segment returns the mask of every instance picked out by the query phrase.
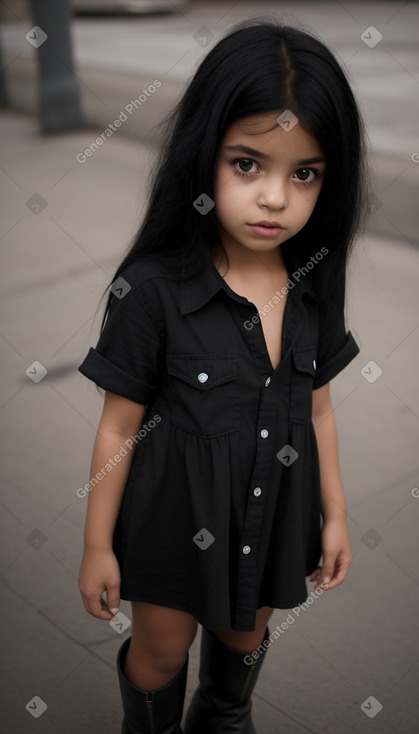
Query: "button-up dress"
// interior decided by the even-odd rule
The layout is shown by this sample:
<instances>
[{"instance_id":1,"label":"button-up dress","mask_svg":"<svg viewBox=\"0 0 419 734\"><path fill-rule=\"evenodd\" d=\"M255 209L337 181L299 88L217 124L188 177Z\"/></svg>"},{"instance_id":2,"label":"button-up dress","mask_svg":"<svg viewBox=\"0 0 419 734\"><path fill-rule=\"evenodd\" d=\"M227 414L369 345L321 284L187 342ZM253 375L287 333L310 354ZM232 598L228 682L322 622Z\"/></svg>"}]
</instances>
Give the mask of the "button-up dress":
<instances>
[{"instance_id":1,"label":"button-up dress","mask_svg":"<svg viewBox=\"0 0 419 734\"><path fill-rule=\"evenodd\" d=\"M112 289L114 293L108 318L95 348L91 347L78 370L102 388L147 406L142 428L131 442L134 455L114 531L113 548L121 569L121 599L148 602L187 611L209 630L254 630L256 610L265 605L275 608L291 608L307 600L306 577L319 565L321 554L320 474L316 437L311 418L312 391L328 382L358 354L359 348L350 331L345 330L344 313L327 320L315 293L310 274L289 280L284 314L281 362L273 370L262 329L262 317L255 305L229 287L212 263L194 279L174 276L168 268L148 258L126 267ZM274 308L284 294L277 292L266 306ZM91 491L100 491L100 483Z\"/></svg>"}]
</instances>

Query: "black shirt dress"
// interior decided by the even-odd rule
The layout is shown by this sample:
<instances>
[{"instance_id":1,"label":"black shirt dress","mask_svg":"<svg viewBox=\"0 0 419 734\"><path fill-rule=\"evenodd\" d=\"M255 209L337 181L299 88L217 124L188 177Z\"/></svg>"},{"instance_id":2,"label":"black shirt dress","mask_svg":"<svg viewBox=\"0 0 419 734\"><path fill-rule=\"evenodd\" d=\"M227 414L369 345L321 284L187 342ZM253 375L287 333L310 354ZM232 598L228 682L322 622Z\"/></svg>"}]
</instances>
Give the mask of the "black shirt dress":
<instances>
[{"instance_id":1,"label":"black shirt dress","mask_svg":"<svg viewBox=\"0 0 419 734\"><path fill-rule=\"evenodd\" d=\"M305 577L318 567L321 556L320 474L316 438L311 418L312 390L326 384L358 354L359 348L350 331L346 332L343 313L326 325L309 273L297 280L290 278L284 315L282 353L279 367L272 369L257 307L233 291L212 264L195 278L175 278L168 269L149 258L126 267L115 287L110 313L95 349L91 348L78 370L100 387L147 406L142 428L132 441L134 456L113 535L113 549L121 568L121 599L149 602L189 612L207 629L253 631L256 610L265 605L275 608L291 608L306 601L308 594ZM293 269L285 246L281 246L289 274ZM279 291L268 307L274 307L282 295ZM91 491L100 491L100 483Z\"/></svg>"}]
</instances>

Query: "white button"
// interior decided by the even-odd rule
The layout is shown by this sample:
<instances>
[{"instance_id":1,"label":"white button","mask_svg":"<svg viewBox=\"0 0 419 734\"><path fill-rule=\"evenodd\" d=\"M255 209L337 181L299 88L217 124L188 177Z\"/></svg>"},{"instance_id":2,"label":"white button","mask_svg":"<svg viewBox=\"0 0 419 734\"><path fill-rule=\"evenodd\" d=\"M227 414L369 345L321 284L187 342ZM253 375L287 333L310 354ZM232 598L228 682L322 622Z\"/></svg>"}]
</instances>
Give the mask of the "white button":
<instances>
[{"instance_id":1,"label":"white button","mask_svg":"<svg viewBox=\"0 0 419 734\"><path fill-rule=\"evenodd\" d=\"M201 372L198 376L198 380L202 383L206 382L208 379L208 374L204 373L206 372Z\"/></svg>"},{"instance_id":2,"label":"white button","mask_svg":"<svg viewBox=\"0 0 419 734\"><path fill-rule=\"evenodd\" d=\"M259 496L261 495L261 489L260 487L256 487L253 491L254 495L258 497Z\"/></svg>"},{"instance_id":3,"label":"white button","mask_svg":"<svg viewBox=\"0 0 419 734\"><path fill-rule=\"evenodd\" d=\"M268 377L265 382L265 387L268 387L270 383L271 379L272 378Z\"/></svg>"},{"instance_id":4,"label":"white button","mask_svg":"<svg viewBox=\"0 0 419 734\"><path fill-rule=\"evenodd\" d=\"M313 366L316 371L316 361L317 360L313 359Z\"/></svg>"},{"instance_id":5,"label":"white button","mask_svg":"<svg viewBox=\"0 0 419 734\"><path fill-rule=\"evenodd\" d=\"M250 553L251 548L249 548L251 547L247 545L243 547L243 550L242 548L244 554L246 554Z\"/></svg>"},{"instance_id":6,"label":"white button","mask_svg":"<svg viewBox=\"0 0 419 734\"><path fill-rule=\"evenodd\" d=\"M261 437L264 438L268 437L269 433L267 429L263 429L262 431L261 429Z\"/></svg>"}]
</instances>

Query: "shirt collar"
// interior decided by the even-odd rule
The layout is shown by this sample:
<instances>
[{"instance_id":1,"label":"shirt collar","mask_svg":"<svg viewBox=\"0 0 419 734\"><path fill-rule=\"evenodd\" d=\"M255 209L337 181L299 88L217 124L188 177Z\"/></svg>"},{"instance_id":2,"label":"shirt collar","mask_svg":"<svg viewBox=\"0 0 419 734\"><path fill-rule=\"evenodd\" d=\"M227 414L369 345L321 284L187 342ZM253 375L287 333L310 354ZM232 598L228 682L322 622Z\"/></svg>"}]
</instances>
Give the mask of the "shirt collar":
<instances>
[{"instance_id":1,"label":"shirt collar","mask_svg":"<svg viewBox=\"0 0 419 734\"><path fill-rule=\"evenodd\" d=\"M180 289L180 313L184 315L197 310L208 303L220 290L224 290L230 298L242 303L248 303L247 299L233 292L209 259L201 273L192 277L185 277L183 268ZM287 249L282 244L284 259L289 275L288 283L289 293L294 293L301 300L305 292L315 300L319 300L312 282L311 271L304 273L303 269L296 268Z\"/></svg>"},{"instance_id":2,"label":"shirt collar","mask_svg":"<svg viewBox=\"0 0 419 734\"><path fill-rule=\"evenodd\" d=\"M296 295L301 299L304 293L309 294L314 300L319 301L319 298L313 283L312 274L315 265L310 269L306 266L300 268L295 260L294 253L292 246L289 246L289 241L286 241L281 247L283 258L289 274L289 288L295 290Z\"/></svg>"}]
</instances>

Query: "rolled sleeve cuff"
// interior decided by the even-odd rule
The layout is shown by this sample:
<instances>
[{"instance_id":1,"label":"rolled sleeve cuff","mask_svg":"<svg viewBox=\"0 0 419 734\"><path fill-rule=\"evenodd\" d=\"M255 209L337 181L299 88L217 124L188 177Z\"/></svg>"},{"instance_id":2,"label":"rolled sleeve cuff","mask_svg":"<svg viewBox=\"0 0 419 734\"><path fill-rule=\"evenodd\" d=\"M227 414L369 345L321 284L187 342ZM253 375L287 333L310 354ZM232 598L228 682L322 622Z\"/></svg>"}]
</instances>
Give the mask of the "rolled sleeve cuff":
<instances>
[{"instance_id":1,"label":"rolled sleeve cuff","mask_svg":"<svg viewBox=\"0 0 419 734\"><path fill-rule=\"evenodd\" d=\"M147 405L155 394L156 389L151 385L141 381L124 371L101 355L95 348L91 347L83 362L78 368L82 374L96 383L99 387L127 398L135 402Z\"/></svg>"},{"instance_id":2,"label":"rolled sleeve cuff","mask_svg":"<svg viewBox=\"0 0 419 734\"><path fill-rule=\"evenodd\" d=\"M317 389L327 383L349 364L352 360L360 351L359 347L350 331L348 331L346 335L346 339L340 350L323 364L318 367L313 383L313 389Z\"/></svg>"}]
</instances>

